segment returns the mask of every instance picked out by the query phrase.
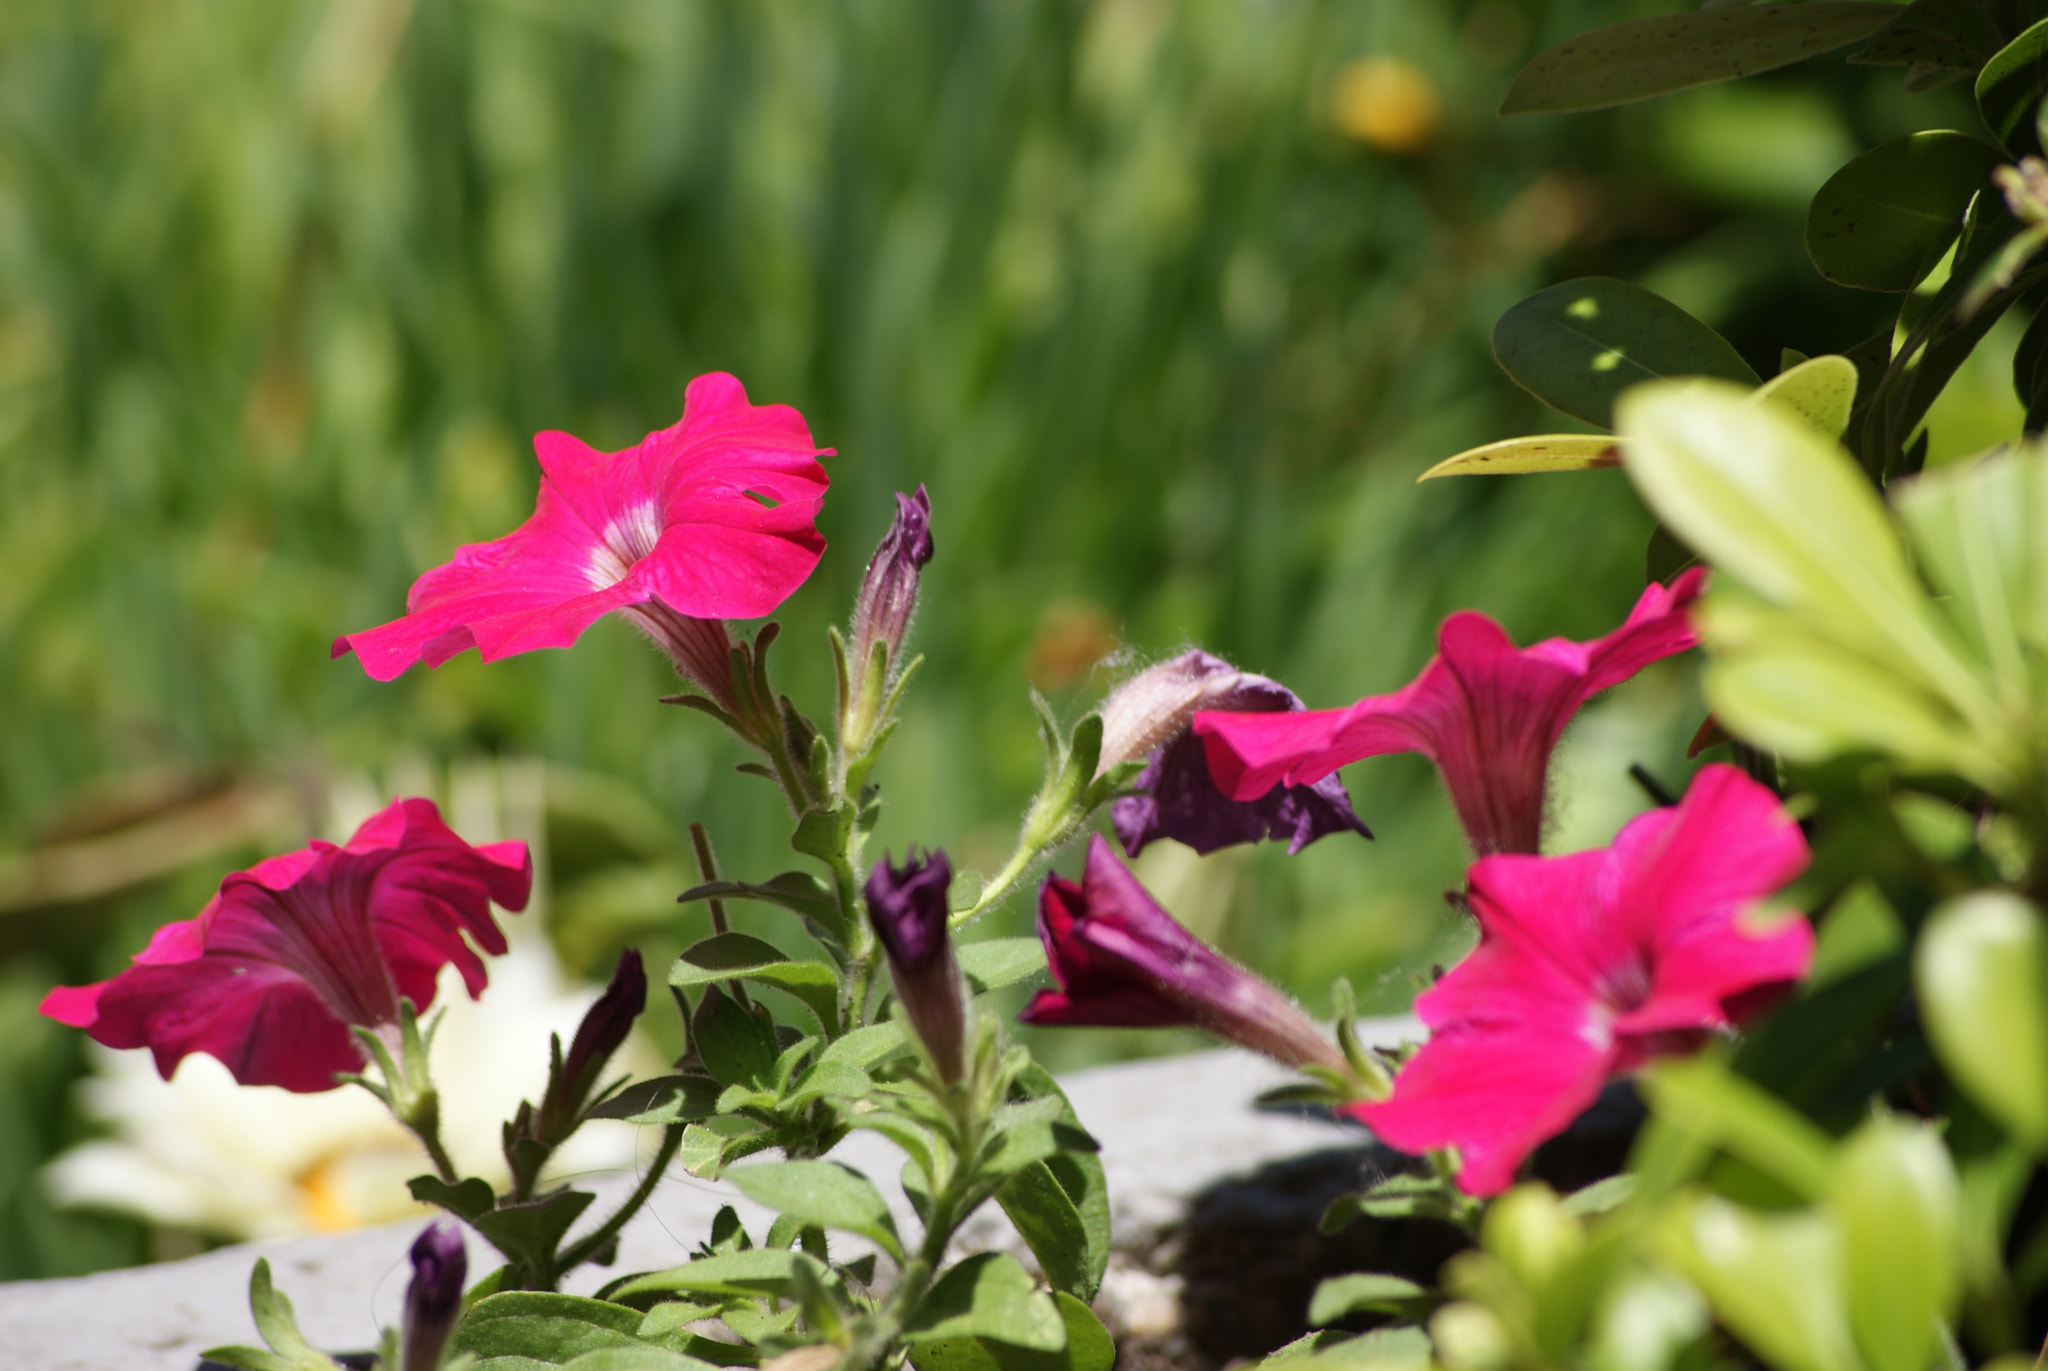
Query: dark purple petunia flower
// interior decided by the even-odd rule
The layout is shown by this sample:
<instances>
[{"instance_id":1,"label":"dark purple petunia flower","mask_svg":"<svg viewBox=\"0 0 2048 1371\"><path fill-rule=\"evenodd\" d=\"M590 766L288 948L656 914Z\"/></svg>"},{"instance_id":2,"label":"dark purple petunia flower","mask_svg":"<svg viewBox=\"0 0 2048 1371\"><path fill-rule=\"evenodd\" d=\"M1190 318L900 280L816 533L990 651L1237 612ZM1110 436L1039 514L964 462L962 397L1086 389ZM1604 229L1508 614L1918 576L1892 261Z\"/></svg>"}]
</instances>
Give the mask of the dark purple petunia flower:
<instances>
[{"instance_id":1,"label":"dark purple petunia flower","mask_svg":"<svg viewBox=\"0 0 2048 1371\"><path fill-rule=\"evenodd\" d=\"M560 1098L551 1095L544 1103L541 1133L547 1139L566 1137L608 1062L625 1040L646 1004L647 984L641 955L637 949L623 949L606 990L591 1006L579 1024L563 1062Z\"/></svg>"},{"instance_id":2,"label":"dark purple petunia flower","mask_svg":"<svg viewBox=\"0 0 2048 1371\"><path fill-rule=\"evenodd\" d=\"M869 918L884 949L897 996L914 1031L929 1051L943 1079L951 1083L964 1077L968 1014L962 979L948 931L951 866L942 850L923 856L911 848L901 869L885 859L874 867L865 889Z\"/></svg>"},{"instance_id":3,"label":"dark purple petunia flower","mask_svg":"<svg viewBox=\"0 0 2048 1371\"><path fill-rule=\"evenodd\" d=\"M398 1371L437 1371L461 1311L466 1273L466 1252L459 1228L452 1224L436 1222L423 1231L409 1251L414 1273L407 1291Z\"/></svg>"},{"instance_id":4,"label":"dark purple petunia flower","mask_svg":"<svg viewBox=\"0 0 2048 1371\"><path fill-rule=\"evenodd\" d=\"M1290 855L1323 836L1344 830L1372 836L1354 812L1340 780L1331 774L1311 784L1276 787L1247 801L1230 799L1211 778L1201 742L1188 729L1196 710L1266 713L1302 710L1302 703L1290 690L1266 678L1242 671L1207 652L1191 649L1140 673L1117 690L1103 706L1104 740L1099 772L1150 752L1150 758L1133 783L1139 793L1118 799L1111 806L1111 822L1128 856L1134 856L1158 838L1174 838L1203 855L1237 843L1286 838Z\"/></svg>"},{"instance_id":5,"label":"dark purple petunia flower","mask_svg":"<svg viewBox=\"0 0 2048 1371\"><path fill-rule=\"evenodd\" d=\"M1348 1075L1346 1060L1315 1025L1276 988L1228 960L1193 935L1158 905L1098 835L1091 838L1081 885L1049 875L1040 895L1039 930L1057 989L1041 990L1019 1017L1025 1022L1042 1025L1117 1027L1198 1027L1294 1067L1323 1066Z\"/></svg>"}]
</instances>

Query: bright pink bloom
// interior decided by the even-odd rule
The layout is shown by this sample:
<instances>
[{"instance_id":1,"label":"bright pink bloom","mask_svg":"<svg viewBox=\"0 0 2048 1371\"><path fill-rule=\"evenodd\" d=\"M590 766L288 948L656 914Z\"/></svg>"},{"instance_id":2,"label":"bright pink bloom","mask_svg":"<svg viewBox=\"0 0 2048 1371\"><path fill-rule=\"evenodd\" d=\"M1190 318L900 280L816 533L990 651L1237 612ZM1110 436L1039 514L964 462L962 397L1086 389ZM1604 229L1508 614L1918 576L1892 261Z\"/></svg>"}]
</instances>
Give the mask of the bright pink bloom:
<instances>
[{"instance_id":1,"label":"bright pink bloom","mask_svg":"<svg viewBox=\"0 0 2048 1371\"><path fill-rule=\"evenodd\" d=\"M1037 1025L1124 1027L1198 1027L1295 1067L1318 1065L1346 1072L1345 1059L1280 991L1204 944L1153 900L1135 876L1117 860L1101 835L1090 838L1082 884L1048 875L1040 894L1039 929L1056 989L1041 990L1018 1017Z\"/></svg>"},{"instance_id":2,"label":"bright pink bloom","mask_svg":"<svg viewBox=\"0 0 2048 1371\"><path fill-rule=\"evenodd\" d=\"M1470 871L1470 901L1483 933L1475 951L1416 1001L1416 1011L1433 1035L1400 1072L1389 1100L1347 1107L1387 1144L1414 1153L1456 1146L1461 1158L1458 1185L1472 1195L1494 1194L1508 1186L1524 1156L1590 1106L1608 1077L1635 1069L1651 1057L1696 1049L1712 1032L1730 1030L1742 1010L1804 976L1812 956L1813 934L1803 917L1758 929L1745 920L1758 902L1805 868L1810 854L1800 831L1770 791L1729 765L1703 768L1678 806L1643 814L1625 825L1610 848L1553 858L1505 854L1479 860Z\"/></svg>"},{"instance_id":3,"label":"bright pink bloom","mask_svg":"<svg viewBox=\"0 0 2048 1371\"><path fill-rule=\"evenodd\" d=\"M805 421L788 405L751 406L736 378L715 372L690 382L682 420L625 451L602 454L564 432L543 432L534 439L542 474L534 516L503 539L459 548L453 562L427 572L412 586L405 618L335 640L334 655L355 651L372 678L390 681L418 660L436 666L474 645L485 661L535 649L567 646L604 613L620 610L669 650L686 674L722 696L727 676L723 620L767 615L809 575L825 546L813 523L828 482Z\"/></svg>"},{"instance_id":4,"label":"bright pink bloom","mask_svg":"<svg viewBox=\"0 0 2048 1371\"><path fill-rule=\"evenodd\" d=\"M1215 780L1233 799L1252 799L1278 784L1309 785L1352 761L1386 753L1419 750L1437 765L1474 848L1480 854L1539 851L1548 761L1568 722L1587 700L1653 662L1697 644L1686 610L1701 592L1705 569L1692 569L1667 587L1651 584L1620 629L1588 643L1553 638L1519 650L1499 624L1481 613L1465 611L1449 616L1439 631L1439 652L1412 683L1391 695L1368 697L1345 709L1283 713L1199 713L1194 718Z\"/></svg>"},{"instance_id":5,"label":"bright pink bloom","mask_svg":"<svg viewBox=\"0 0 2048 1371\"><path fill-rule=\"evenodd\" d=\"M101 984L52 989L41 1011L113 1048L151 1047L159 1073L168 1079L186 1054L205 1051L225 1063L238 1081L312 1093L334 1087L334 1073L361 1070L366 1060L349 1027L395 1024L401 996L423 1009L432 1002L438 970L452 961L474 999L486 985L485 967L463 934L492 955L507 949L489 904L522 910L529 896L533 865L524 843L513 841L472 847L446 827L432 801L399 800L366 821L343 847L320 841L229 876L197 918L163 926L129 968Z\"/></svg>"}]
</instances>

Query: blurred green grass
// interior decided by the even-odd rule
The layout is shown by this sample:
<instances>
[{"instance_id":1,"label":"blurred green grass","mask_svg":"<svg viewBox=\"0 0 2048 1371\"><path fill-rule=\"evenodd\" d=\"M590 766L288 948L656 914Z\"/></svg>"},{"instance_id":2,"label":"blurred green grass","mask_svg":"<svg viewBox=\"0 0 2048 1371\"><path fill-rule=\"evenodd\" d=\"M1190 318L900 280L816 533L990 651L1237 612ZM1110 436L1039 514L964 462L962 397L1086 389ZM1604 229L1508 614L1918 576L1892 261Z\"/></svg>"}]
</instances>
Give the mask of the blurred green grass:
<instances>
[{"instance_id":1,"label":"blurred green grass","mask_svg":"<svg viewBox=\"0 0 2048 1371\"><path fill-rule=\"evenodd\" d=\"M1823 287L1797 249L1801 196L1854 150L1924 123L1946 95L1904 106L1881 73L1811 70L1608 115L1499 123L1491 111L1520 59L1621 10L1578 0L846 3L561 0L15 0L0 15L0 945L7 1054L0 1063L0 1278L76 1271L142 1256L138 1232L47 1209L32 1169L82 1127L63 1103L77 1044L29 1012L43 985L110 974L160 921L191 915L223 871L334 825L337 789L431 788L469 758L541 759L554 935L578 970L599 969L625 939L673 951L704 917L670 902L690 873L682 831L706 821L729 870L763 876L790 864L779 806L702 719L654 705L674 679L624 625L600 624L576 649L371 683L329 641L399 614L410 580L464 542L505 533L532 507L531 432L557 427L613 449L675 419L690 375L730 369L758 401L796 404L833 457L825 563L783 611L782 680L815 713L830 708L823 626L842 619L896 489L928 484L938 547L915 634L929 660L885 767L884 846L947 845L965 863L993 865L1038 777L1027 684L1035 679L1071 718L1110 678L1091 663L1112 646L1145 660L1197 641L1328 706L1401 684L1427 659L1436 620L1464 604L1496 614L1519 639L1605 632L1635 599L1649 525L1618 474L1414 486L1414 473L1464 445L1560 424L1494 370L1486 334L1502 309L1553 278L1599 272L1645 280L1722 326L1767 374L1791 316L1809 353L1844 347L1877 327L1884 304ZM1323 1006L1334 974L1389 1011L1466 935L1439 900L1464 861L1456 826L1424 765L1384 758L1347 773L1377 843L1152 861L1146 875L1222 945ZM1682 669L1603 707L1594 829L1632 804L1615 756L1675 773L1698 712ZM1441 100L1433 137L1406 154L1365 146L1331 123L1326 95L1342 63L1370 54L1410 63ZM1033 1043L1059 1066L1172 1044L1129 1035L1039 1034ZM66 885L25 855L90 840L86 874ZM1738 164L1760 119L1781 135ZM1021 899L997 932L1028 927Z\"/></svg>"}]
</instances>

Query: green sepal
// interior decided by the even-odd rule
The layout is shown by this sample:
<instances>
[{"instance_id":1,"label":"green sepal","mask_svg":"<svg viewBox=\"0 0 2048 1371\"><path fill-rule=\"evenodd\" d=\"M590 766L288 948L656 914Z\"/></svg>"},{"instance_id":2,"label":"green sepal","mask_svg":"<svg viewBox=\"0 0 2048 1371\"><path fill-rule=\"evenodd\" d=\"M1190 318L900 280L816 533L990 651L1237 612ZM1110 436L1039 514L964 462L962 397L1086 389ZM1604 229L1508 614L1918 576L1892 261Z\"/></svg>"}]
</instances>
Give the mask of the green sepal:
<instances>
[{"instance_id":1,"label":"green sepal","mask_svg":"<svg viewBox=\"0 0 2048 1371\"><path fill-rule=\"evenodd\" d=\"M211 1349L200 1354L203 1358L245 1371L340 1371L340 1364L311 1346L299 1330L290 1299L275 1288L267 1259L258 1258L252 1270L249 1286L249 1304L258 1332L270 1350L237 1345Z\"/></svg>"}]
</instances>

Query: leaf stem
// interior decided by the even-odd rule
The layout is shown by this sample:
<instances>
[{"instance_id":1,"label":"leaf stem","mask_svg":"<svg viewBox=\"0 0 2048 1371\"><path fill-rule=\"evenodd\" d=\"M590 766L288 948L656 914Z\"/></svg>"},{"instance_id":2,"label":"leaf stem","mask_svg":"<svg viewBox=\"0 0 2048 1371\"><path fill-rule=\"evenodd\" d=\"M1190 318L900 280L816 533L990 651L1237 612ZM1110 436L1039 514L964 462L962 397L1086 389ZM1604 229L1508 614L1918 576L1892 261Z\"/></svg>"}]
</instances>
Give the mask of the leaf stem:
<instances>
[{"instance_id":1,"label":"leaf stem","mask_svg":"<svg viewBox=\"0 0 2048 1371\"><path fill-rule=\"evenodd\" d=\"M557 1279L589 1259L618 1234L649 1197L679 1148L686 1125L679 1123L666 1126L661 1145L640 1183L609 1219L557 1257L555 1275Z\"/></svg>"}]
</instances>

